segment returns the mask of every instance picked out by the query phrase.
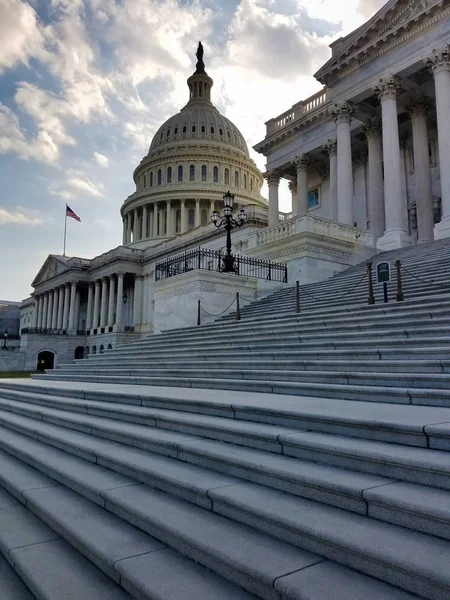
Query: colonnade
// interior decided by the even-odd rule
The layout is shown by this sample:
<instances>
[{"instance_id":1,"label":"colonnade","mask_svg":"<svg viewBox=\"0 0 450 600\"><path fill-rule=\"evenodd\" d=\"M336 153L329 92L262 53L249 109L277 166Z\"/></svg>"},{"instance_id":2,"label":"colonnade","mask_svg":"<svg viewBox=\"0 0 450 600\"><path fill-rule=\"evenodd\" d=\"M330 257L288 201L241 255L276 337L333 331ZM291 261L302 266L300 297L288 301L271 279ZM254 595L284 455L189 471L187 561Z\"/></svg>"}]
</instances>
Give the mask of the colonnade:
<instances>
[{"instance_id":1,"label":"colonnade","mask_svg":"<svg viewBox=\"0 0 450 600\"><path fill-rule=\"evenodd\" d=\"M50 330L58 332L76 328L78 324L77 317L79 313L80 297L76 280L63 284L41 294L35 295L35 304L32 319L32 325L34 328Z\"/></svg>"},{"instance_id":2,"label":"colonnade","mask_svg":"<svg viewBox=\"0 0 450 600\"><path fill-rule=\"evenodd\" d=\"M202 211L206 211L207 223L212 212L215 208L215 200L203 200L198 198L193 200L189 199L156 201L132 209L123 217L123 245L149 238L168 237L183 233L200 226L202 222Z\"/></svg>"},{"instance_id":3,"label":"colonnade","mask_svg":"<svg viewBox=\"0 0 450 600\"><path fill-rule=\"evenodd\" d=\"M408 243L408 218L402 176L404 164L399 133L397 97L402 90L401 81L396 75L390 75L377 83L373 90L381 104L381 119L374 118L364 124L363 130L367 139L368 165L368 213L369 229L395 248ZM406 108L411 120L416 181L418 189L417 212L418 242L450 235L450 44L442 50L434 52L425 62L433 74L436 94L436 103L442 210L442 219L433 233L434 224L426 113L429 101L424 98L413 98ZM336 136L323 145L329 159L331 218L346 225L354 226L353 204L353 172L351 134L351 123L355 110L348 101L336 104L332 112L336 127ZM293 216L305 215L308 210L308 155L296 156L293 162L297 176L291 187L293 195ZM270 170L266 175L269 191L269 227L279 222L279 207L278 188L282 173Z\"/></svg>"}]
</instances>

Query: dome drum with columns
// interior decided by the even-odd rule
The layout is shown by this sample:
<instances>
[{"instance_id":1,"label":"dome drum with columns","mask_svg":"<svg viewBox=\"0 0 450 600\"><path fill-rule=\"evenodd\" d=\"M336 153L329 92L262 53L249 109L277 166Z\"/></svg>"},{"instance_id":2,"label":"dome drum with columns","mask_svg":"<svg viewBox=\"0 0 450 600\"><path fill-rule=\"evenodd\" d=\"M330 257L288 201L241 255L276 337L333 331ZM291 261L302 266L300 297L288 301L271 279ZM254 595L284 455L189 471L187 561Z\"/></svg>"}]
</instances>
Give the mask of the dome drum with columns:
<instances>
[{"instance_id":1,"label":"dome drum with columns","mask_svg":"<svg viewBox=\"0 0 450 600\"><path fill-rule=\"evenodd\" d=\"M264 178L249 155L246 142L238 128L214 107L210 97L213 80L205 73L203 61L198 61L196 72L188 79L189 101L179 113L166 121L155 134L148 152L134 172L135 191L124 203L121 209L123 220L123 244L156 244L165 239L177 236L209 223L211 213L219 207L225 192L229 190L236 195L237 209L248 205L267 206L260 193Z\"/></svg>"}]
</instances>

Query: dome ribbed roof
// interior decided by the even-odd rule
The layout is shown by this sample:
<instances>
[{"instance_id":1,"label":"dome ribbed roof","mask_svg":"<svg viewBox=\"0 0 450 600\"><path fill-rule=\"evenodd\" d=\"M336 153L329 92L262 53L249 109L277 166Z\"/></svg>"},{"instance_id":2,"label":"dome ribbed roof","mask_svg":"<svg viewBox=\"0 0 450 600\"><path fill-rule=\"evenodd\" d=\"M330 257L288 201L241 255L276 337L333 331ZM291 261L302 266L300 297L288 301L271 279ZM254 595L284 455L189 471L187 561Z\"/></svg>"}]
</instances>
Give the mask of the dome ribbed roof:
<instances>
[{"instance_id":1,"label":"dome ribbed roof","mask_svg":"<svg viewBox=\"0 0 450 600\"><path fill-rule=\"evenodd\" d=\"M237 127L217 110L211 102L210 95L213 80L205 73L203 60L199 60L196 71L187 81L190 92L190 99L186 106L177 114L168 119L158 130L151 143L149 150L149 154L154 151L177 142L214 141L233 147L249 156L248 148L243 136Z\"/></svg>"}]
</instances>

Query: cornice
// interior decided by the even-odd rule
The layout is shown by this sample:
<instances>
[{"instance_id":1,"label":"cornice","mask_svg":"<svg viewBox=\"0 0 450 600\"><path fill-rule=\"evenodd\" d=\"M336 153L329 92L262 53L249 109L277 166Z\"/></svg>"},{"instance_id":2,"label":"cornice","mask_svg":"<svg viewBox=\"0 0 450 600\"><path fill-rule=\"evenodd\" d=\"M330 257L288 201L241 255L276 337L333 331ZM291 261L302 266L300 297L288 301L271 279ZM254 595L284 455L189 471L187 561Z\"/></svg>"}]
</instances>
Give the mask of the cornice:
<instances>
[{"instance_id":1,"label":"cornice","mask_svg":"<svg viewBox=\"0 0 450 600\"><path fill-rule=\"evenodd\" d=\"M416 19L412 19L405 24L399 23L393 29L385 28L381 35L375 38L365 46L359 49L340 63L330 66L329 70L321 76L320 81L325 85L332 87L341 80L359 71L367 64L375 60L381 56L422 34L423 31L433 26L438 22L450 16L450 5L442 11L442 6L446 4L448 5L450 0L443 0L440 3L433 6L426 12L420 14ZM417 22L421 17L424 18L421 22ZM433 11L435 14L430 17L430 15Z\"/></svg>"}]
</instances>

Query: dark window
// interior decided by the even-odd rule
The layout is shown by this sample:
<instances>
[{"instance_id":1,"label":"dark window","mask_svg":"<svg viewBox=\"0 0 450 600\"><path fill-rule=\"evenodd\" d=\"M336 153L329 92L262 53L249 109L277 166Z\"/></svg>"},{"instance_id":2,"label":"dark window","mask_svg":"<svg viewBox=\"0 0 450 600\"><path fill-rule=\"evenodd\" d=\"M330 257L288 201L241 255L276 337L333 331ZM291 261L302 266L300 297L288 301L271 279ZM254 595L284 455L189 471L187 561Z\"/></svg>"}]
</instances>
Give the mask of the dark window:
<instances>
[{"instance_id":1,"label":"dark window","mask_svg":"<svg viewBox=\"0 0 450 600\"><path fill-rule=\"evenodd\" d=\"M244 189L247 189L247 177L245 173L243 176L243 181Z\"/></svg>"},{"instance_id":2,"label":"dark window","mask_svg":"<svg viewBox=\"0 0 450 600\"><path fill-rule=\"evenodd\" d=\"M207 224L208 217L208 213L207 209L203 209L202 208L200 218L201 216L201 225L203 226Z\"/></svg>"},{"instance_id":3,"label":"dark window","mask_svg":"<svg viewBox=\"0 0 450 600\"><path fill-rule=\"evenodd\" d=\"M204 133L206 132L206 129L204 125L202 125L201 128L201 132Z\"/></svg>"},{"instance_id":4,"label":"dark window","mask_svg":"<svg viewBox=\"0 0 450 600\"><path fill-rule=\"evenodd\" d=\"M239 185L239 174L236 170L234 174L234 184L237 188Z\"/></svg>"},{"instance_id":5,"label":"dark window","mask_svg":"<svg viewBox=\"0 0 450 600\"><path fill-rule=\"evenodd\" d=\"M201 175L202 181L206 181L207 179L207 169L206 165L202 165L201 170Z\"/></svg>"},{"instance_id":6,"label":"dark window","mask_svg":"<svg viewBox=\"0 0 450 600\"><path fill-rule=\"evenodd\" d=\"M169 166L167 169L167 183L171 183L172 181L172 167Z\"/></svg>"},{"instance_id":7,"label":"dark window","mask_svg":"<svg viewBox=\"0 0 450 600\"><path fill-rule=\"evenodd\" d=\"M178 127L177 126L174 130L174 135L177 135L178 131Z\"/></svg>"},{"instance_id":8,"label":"dark window","mask_svg":"<svg viewBox=\"0 0 450 600\"><path fill-rule=\"evenodd\" d=\"M211 134L214 134L215 133L215 129L212 125L210 129Z\"/></svg>"},{"instance_id":9,"label":"dark window","mask_svg":"<svg viewBox=\"0 0 450 600\"><path fill-rule=\"evenodd\" d=\"M183 127L182 132L185 133L186 133L187 129L186 125L184 126Z\"/></svg>"},{"instance_id":10,"label":"dark window","mask_svg":"<svg viewBox=\"0 0 450 600\"><path fill-rule=\"evenodd\" d=\"M230 131L227 130L227 135L230 140L231 138L231 136Z\"/></svg>"},{"instance_id":11,"label":"dark window","mask_svg":"<svg viewBox=\"0 0 450 600\"><path fill-rule=\"evenodd\" d=\"M146 186L146 175L144 175L143 184L144 189Z\"/></svg>"},{"instance_id":12,"label":"dark window","mask_svg":"<svg viewBox=\"0 0 450 600\"><path fill-rule=\"evenodd\" d=\"M168 138L170 135L171 131L172 130L168 129L166 135Z\"/></svg>"},{"instance_id":13,"label":"dark window","mask_svg":"<svg viewBox=\"0 0 450 600\"><path fill-rule=\"evenodd\" d=\"M223 136L223 130L221 127L219 130L220 135Z\"/></svg>"},{"instance_id":14,"label":"dark window","mask_svg":"<svg viewBox=\"0 0 450 600\"><path fill-rule=\"evenodd\" d=\"M178 182L182 182L183 180L183 167L184 166L180 165L178 167Z\"/></svg>"},{"instance_id":15,"label":"dark window","mask_svg":"<svg viewBox=\"0 0 450 600\"><path fill-rule=\"evenodd\" d=\"M189 180L191 181L195 181L195 167L194 165L190 165L189 174Z\"/></svg>"},{"instance_id":16,"label":"dark window","mask_svg":"<svg viewBox=\"0 0 450 600\"><path fill-rule=\"evenodd\" d=\"M213 181L214 183L218 183L218 177L219 173L218 168L216 165L213 169Z\"/></svg>"},{"instance_id":17,"label":"dark window","mask_svg":"<svg viewBox=\"0 0 450 600\"><path fill-rule=\"evenodd\" d=\"M228 168L225 169L224 178L224 183L227 185L229 185L230 181L230 173Z\"/></svg>"},{"instance_id":18,"label":"dark window","mask_svg":"<svg viewBox=\"0 0 450 600\"><path fill-rule=\"evenodd\" d=\"M253 191L253 177L251 177L250 180L250 191Z\"/></svg>"},{"instance_id":19,"label":"dark window","mask_svg":"<svg viewBox=\"0 0 450 600\"><path fill-rule=\"evenodd\" d=\"M188 212L188 230L190 230L194 228L195 226L195 213L194 209L189 209Z\"/></svg>"},{"instance_id":20,"label":"dark window","mask_svg":"<svg viewBox=\"0 0 450 600\"><path fill-rule=\"evenodd\" d=\"M162 170L160 169L158 169L157 176L157 184L160 185L162 184Z\"/></svg>"},{"instance_id":21,"label":"dark window","mask_svg":"<svg viewBox=\"0 0 450 600\"><path fill-rule=\"evenodd\" d=\"M152 188L153 184L153 172L151 172L150 175L150 185Z\"/></svg>"},{"instance_id":22,"label":"dark window","mask_svg":"<svg viewBox=\"0 0 450 600\"><path fill-rule=\"evenodd\" d=\"M192 133L195 133L196 131L196 126L194 125L192 125Z\"/></svg>"}]
</instances>

